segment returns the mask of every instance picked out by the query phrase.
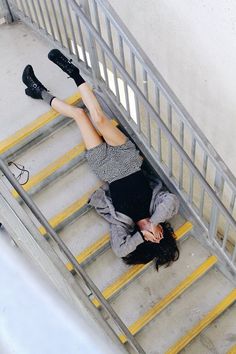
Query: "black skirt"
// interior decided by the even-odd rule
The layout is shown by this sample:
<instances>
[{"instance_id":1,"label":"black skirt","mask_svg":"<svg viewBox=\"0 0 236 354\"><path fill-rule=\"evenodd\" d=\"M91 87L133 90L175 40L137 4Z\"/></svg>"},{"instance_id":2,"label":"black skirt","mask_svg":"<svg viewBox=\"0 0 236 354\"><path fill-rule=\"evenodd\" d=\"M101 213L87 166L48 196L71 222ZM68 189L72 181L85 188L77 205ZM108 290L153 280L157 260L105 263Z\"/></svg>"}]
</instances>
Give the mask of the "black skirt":
<instances>
[{"instance_id":1,"label":"black skirt","mask_svg":"<svg viewBox=\"0 0 236 354\"><path fill-rule=\"evenodd\" d=\"M142 169L125 177L117 180L110 183L110 193L115 210L127 215L135 222L136 222L142 219L150 217L150 205L152 197L152 190L147 179L143 174Z\"/></svg>"}]
</instances>

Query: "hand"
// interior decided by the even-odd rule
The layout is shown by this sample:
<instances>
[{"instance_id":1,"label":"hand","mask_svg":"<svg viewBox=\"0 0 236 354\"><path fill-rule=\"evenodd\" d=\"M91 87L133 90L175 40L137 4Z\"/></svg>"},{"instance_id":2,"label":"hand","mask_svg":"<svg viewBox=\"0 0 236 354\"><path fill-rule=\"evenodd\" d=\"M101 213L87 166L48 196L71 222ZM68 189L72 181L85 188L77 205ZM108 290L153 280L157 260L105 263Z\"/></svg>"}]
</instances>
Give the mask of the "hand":
<instances>
[{"instance_id":1,"label":"hand","mask_svg":"<svg viewBox=\"0 0 236 354\"><path fill-rule=\"evenodd\" d=\"M143 230L141 231L143 235L145 240L148 241L157 243L161 243L160 242L163 237L163 230L161 226L162 225L156 225L150 224L150 229L148 230Z\"/></svg>"},{"instance_id":2,"label":"hand","mask_svg":"<svg viewBox=\"0 0 236 354\"><path fill-rule=\"evenodd\" d=\"M161 225L160 224L156 225L152 224L149 218L148 218L138 221L137 223L143 235L145 240L148 241L155 242L159 243L163 237L163 230Z\"/></svg>"},{"instance_id":3,"label":"hand","mask_svg":"<svg viewBox=\"0 0 236 354\"><path fill-rule=\"evenodd\" d=\"M141 231L143 235L145 240L148 241L156 243L157 242L159 243L154 235L151 231L143 230Z\"/></svg>"},{"instance_id":4,"label":"hand","mask_svg":"<svg viewBox=\"0 0 236 354\"><path fill-rule=\"evenodd\" d=\"M161 225L160 224L156 225L155 225L151 223L151 230L150 230L153 234L155 237L157 243L159 243L163 237L163 229Z\"/></svg>"}]
</instances>

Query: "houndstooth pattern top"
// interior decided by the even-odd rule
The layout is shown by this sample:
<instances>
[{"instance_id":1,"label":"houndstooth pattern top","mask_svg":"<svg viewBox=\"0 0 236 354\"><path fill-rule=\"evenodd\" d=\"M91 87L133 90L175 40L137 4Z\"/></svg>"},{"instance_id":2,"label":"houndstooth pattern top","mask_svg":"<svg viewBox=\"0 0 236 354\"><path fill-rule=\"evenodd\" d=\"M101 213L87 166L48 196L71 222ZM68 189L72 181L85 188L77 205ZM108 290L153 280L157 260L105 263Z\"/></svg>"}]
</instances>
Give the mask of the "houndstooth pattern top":
<instances>
[{"instance_id":1,"label":"houndstooth pattern top","mask_svg":"<svg viewBox=\"0 0 236 354\"><path fill-rule=\"evenodd\" d=\"M87 150L85 156L87 160L89 165L95 173L100 179L109 183L120 179L140 170L143 162L143 159L140 154L134 143L128 138L124 144L117 146L112 146L104 142L97 146L91 149Z\"/></svg>"}]
</instances>

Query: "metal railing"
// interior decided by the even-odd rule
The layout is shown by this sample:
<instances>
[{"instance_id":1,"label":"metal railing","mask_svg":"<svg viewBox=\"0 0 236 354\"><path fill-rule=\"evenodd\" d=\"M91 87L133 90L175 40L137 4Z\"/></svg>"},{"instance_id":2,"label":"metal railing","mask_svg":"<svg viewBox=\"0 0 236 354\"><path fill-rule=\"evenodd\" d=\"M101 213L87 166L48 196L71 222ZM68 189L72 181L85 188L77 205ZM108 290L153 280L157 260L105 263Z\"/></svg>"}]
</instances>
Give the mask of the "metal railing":
<instances>
[{"instance_id":1,"label":"metal railing","mask_svg":"<svg viewBox=\"0 0 236 354\"><path fill-rule=\"evenodd\" d=\"M79 2L74 0L8 0L13 16L18 17L27 24L40 33L52 43L74 58L83 72L90 73L95 87L100 89L111 101L122 114L127 124L132 130L152 161L155 169L162 171L185 202L198 222L202 224L207 232L207 240L222 256L233 272L236 273L236 182L235 178L174 94L133 37L106 0L83 0Z\"/></svg>"},{"instance_id":2,"label":"metal railing","mask_svg":"<svg viewBox=\"0 0 236 354\"><path fill-rule=\"evenodd\" d=\"M58 235L37 206L32 199L24 189L13 175L6 163L0 158L0 169L12 186L14 188L33 214L45 229L47 233L56 243L67 258L69 262L73 265L74 271L79 275L86 285L89 290L99 301L102 307L109 315L121 332L126 336L128 341L137 353L145 354L145 352L137 341L117 314L109 303L104 297L101 292L94 283L83 268L78 262L74 256L66 245Z\"/></svg>"}]
</instances>

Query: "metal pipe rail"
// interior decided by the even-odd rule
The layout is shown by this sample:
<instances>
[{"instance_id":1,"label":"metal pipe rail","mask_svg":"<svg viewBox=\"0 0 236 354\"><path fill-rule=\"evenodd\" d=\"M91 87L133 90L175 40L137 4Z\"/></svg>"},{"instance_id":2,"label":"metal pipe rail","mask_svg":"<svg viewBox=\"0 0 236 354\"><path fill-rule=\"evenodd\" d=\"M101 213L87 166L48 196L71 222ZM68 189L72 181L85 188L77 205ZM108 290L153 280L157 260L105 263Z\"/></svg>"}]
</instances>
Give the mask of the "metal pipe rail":
<instances>
[{"instance_id":1,"label":"metal pipe rail","mask_svg":"<svg viewBox=\"0 0 236 354\"><path fill-rule=\"evenodd\" d=\"M172 107L176 109L182 118L189 128L193 130L193 134L203 149L207 150L208 154L212 158L215 165L219 170L222 170L224 177L234 190L236 193L236 179L235 177L227 166L199 128L190 115L179 100L158 71L132 35L127 28L121 21L109 3L105 0L96 0L96 2L103 10L106 15L119 32L123 40L128 44L135 56L140 62L145 69L146 72L152 79L165 96L170 103ZM76 2L72 0L74 3Z\"/></svg>"},{"instance_id":2,"label":"metal pipe rail","mask_svg":"<svg viewBox=\"0 0 236 354\"><path fill-rule=\"evenodd\" d=\"M229 212L224 205L211 186L207 182L194 164L189 156L182 148L178 141L163 122L160 116L149 103L146 99L144 95L135 83L133 79L127 73L122 65L114 55L109 47L89 21L83 11L78 5L75 0L69 0L72 5L74 9L79 15L81 20L86 24L86 28L103 48L103 49L110 58L115 66L119 71L123 78L128 82L130 86L133 90L139 97L146 109L150 117L155 117L159 124L160 129L164 132L170 143L181 155L181 157L189 167L194 173L196 177L200 180L205 192L206 190L216 206L227 219L230 226L236 230L236 221ZM228 258L230 263L236 272L236 266L233 264L236 258L236 244L233 251L232 259ZM214 218L217 212L216 210L212 218ZM225 238L223 242L226 242Z\"/></svg>"},{"instance_id":3,"label":"metal pipe rail","mask_svg":"<svg viewBox=\"0 0 236 354\"><path fill-rule=\"evenodd\" d=\"M7 179L15 189L34 215L52 238L57 244L66 256L73 266L76 272L83 280L90 291L94 294L101 304L101 305L107 312L114 321L120 330L124 333L127 338L130 345L134 348L137 353L145 354L143 349L114 310L107 300L105 299L100 291L76 259L69 249L51 226L45 217L29 195L23 188L18 181L14 176L5 162L0 158L0 169Z\"/></svg>"},{"instance_id":4,"label":"metal pipe rail","mask_svg":"<svg viewBox=\"0 0 236 354\"><path fill-rule=\"evenodd\" d=\"M64 52L76 58L82 71L92 72L91 78L96 88L100 88L122 114L127 124L135 134L139 143L143 144L154 162L153 166L157 171L161 170L168 179L170 185L176 189L179 195L186 202L197 222L201 224L208 233L208 242L216 248L236 275L236 182L235 178L174 94L141 48L106 0L39 0L35 1L23 0L9 0L11 13L22 20L56 46L61 47Z\"/></svg>"}]
</instances>

